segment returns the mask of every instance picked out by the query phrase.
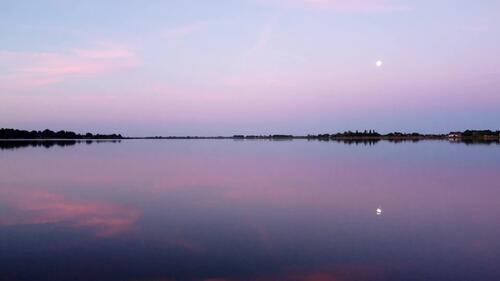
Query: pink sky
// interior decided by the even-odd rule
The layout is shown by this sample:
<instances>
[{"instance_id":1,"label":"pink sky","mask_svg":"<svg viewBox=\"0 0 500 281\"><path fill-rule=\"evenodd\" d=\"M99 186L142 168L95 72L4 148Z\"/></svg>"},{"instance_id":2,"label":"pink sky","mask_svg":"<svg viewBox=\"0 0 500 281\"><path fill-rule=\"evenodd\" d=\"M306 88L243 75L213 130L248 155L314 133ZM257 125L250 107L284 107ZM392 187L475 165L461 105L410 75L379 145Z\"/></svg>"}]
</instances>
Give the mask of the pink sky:
<instances>
[{"instance_id":1,"label":"pink sky","mask_svg":"<svg viewBox=\"0 0 500 281\"><path fill-rule=\"evenodd\" d=\"M362 129L374 129L384 132L397 130L435 132L471 128L495 128L500 113L500 84L497 78L500 73L500 59L497 48L499 41L498 3L484 2L477 4L448 1L363 1L301 0L247 0L240 2L220 1L200 4L193 1L141 4L133 2L79 2L76 9L66 2L42 2L8 3L0 13L2 26L0 52L0 127L107 132L117 132L127 135L220 135L266 133L287 133L302 134ZM381 68L374 65L377 59L385 62Z\"/></svg>"}]
</instances>

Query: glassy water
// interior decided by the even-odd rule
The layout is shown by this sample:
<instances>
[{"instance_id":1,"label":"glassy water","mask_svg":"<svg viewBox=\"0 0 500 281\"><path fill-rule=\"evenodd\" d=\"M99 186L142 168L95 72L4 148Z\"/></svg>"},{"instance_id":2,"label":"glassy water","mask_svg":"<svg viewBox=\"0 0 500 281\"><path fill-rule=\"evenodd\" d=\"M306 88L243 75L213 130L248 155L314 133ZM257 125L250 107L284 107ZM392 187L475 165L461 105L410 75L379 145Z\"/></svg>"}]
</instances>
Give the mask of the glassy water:
<instances>
[{"instance_id":1,"label":"glassy water","mask_svg":"<svg viewBox=\"0 0 500 281\"><path fill-rule=\"evenodd\" d=\"M469 145L435 141L396 144L384 142L369 145L299 140L282 141L184 140L129 140L118 143L79 143L48 145L3 145L0 151L0 280L286 280L333 281L372 280L440 281L500 280L500 145Z\"/></svg>"}]
</instances>

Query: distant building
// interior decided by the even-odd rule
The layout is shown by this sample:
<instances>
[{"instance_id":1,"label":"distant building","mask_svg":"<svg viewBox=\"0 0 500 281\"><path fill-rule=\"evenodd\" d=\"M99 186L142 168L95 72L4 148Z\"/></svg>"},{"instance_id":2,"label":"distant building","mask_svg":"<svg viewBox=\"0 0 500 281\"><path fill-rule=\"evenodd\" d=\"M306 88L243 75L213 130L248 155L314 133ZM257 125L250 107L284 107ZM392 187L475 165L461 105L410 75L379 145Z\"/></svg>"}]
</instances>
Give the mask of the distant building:
<instances>
[{"instance_id":1,"label":"distant building","mask_svg":"<svg viewBox=\"0 0 500 281\"><path fill-rule=\"evenodd\" d=\"M460 132L451 132L448 134L448 138L451 139L458 139L462 137L462 133Z\"/></svg>"}]
</instances>

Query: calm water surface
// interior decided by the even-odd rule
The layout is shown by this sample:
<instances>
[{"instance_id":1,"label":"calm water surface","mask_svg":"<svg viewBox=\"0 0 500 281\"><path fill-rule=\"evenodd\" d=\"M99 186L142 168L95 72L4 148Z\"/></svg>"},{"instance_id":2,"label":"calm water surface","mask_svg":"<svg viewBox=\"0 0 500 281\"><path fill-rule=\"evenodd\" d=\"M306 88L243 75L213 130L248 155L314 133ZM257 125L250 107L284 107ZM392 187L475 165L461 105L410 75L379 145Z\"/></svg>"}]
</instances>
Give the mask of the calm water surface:
<instances>
[{"instance_id":1,"label":"calm water surface","mask_svg":"<svg viewBox=\"0 0 500 281\"><path fill-rule=\"evenodd\" d=\"M368 281L397 280L448 281L500 280L500 145L469 145L435 141L396 144L385 142L369 145L299 140L286 141L176 140L131 140L118 143L80 143L63 146L7 146L0 150L0 280L253 280Z\"/></svg>"}]
</instances>

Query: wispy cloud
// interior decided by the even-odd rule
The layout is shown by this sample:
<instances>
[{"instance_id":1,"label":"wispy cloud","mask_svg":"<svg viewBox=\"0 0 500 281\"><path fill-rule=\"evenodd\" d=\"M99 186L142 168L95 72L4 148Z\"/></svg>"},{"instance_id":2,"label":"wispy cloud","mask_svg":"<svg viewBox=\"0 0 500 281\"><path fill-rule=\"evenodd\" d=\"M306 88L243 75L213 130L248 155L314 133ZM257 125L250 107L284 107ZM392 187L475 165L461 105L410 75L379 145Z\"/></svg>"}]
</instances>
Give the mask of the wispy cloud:
<instances>
[{"instance_id":1,"label":"wispy cloud","mask_svg":"<svg viewBox=\"0 0 500 281\"><path fill-rule=\"evenodd\" d=\"M192 22L194 23L190 23L182 25L167 29L163 34L163 37L169 41L173 42L181 40L187 37L188 36L200 31L205 28L207 24L203 22Z\"/></svg>"},{"instance_id":2,"label":"wispy cloud","mask_svg":"<svg viewBox=\"0 0 500 281\"><path fill-rule=\"evenodd\" d=\"M411 7L397 2L398 1L378 0L258 0L258 2L293 7L300 7L312 9L331 10L353 12L390 12L411 10Z\"/></svg>"},{"instance_id":3,"label":"wispy cloud","mask_svg":"<svg viewBox=\"0 0 500 281\"><path fill-rule=\"evenodd\" d=\"M251 52L253 52L261 50L267 47L268 46L271 39L272 33L273 32L271 24L267 24L264 28L259 34L257 39L251 49Z\"/></svg>"},{"instance_id":4,"label":"wispy cloud","mask_svg":"<svg viewBox=\"0 0 500 281\"><path fill-rule=\"evenodd\" d=\"M48 86L72 79L106 74L118 71L132 68L138 65L140 60L133 50L127 46L114 43L100 43L91 48L78 48L54 52L20 52L4 51L0 50L0 65L3 71L0 74L0 89L15 90L29 89L33 87Z\"/></svg>"},{"instance_id":5,"label":"wispy cloud","mask_svg":"<svg viewBox=\"0 0 500 281\"><path fill-rule=\"evenodd\" d=\"M99 59L131 58L135 57L135 53L127 46L114 43L110 42L100 43L98 48L90 49L74 49L73 52L78 56L84 58Z\"/></svg>"}]
</instances>

